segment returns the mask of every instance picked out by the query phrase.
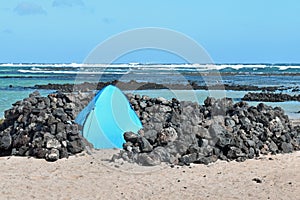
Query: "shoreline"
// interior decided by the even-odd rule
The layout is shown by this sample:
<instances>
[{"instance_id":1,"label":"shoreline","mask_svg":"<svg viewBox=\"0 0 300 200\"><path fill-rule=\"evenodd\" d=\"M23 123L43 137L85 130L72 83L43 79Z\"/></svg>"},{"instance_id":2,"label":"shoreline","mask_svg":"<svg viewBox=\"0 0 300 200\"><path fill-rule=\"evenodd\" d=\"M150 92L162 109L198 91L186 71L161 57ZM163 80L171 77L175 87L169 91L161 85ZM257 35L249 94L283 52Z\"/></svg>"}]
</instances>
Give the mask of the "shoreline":
<instances>
[{"instance_id":1,"label":"shoreline","mask_svg":"<svg viewBox=\"0 0 300 200\"><path fill-rule=\"evenodd\" d=\"M194 90L194 93L191 98L187 98L186 94L190 94L191 90L172 90L164 91L167 89L151 89L147 90L122 90L126 93L131 93L143 95L147 95L153 97L163 97L169 99L175 97L180 99L184 101L198 101L198 103L203 104L204 96L209 96L209 91L205 90ZM289 101L273 100L271 101L268 99L264 101L264 99L260 99L261 101L254 99L253 101L247 100L245 101L253 106L254 106L261 102L265 103L273 107L279 106L284 109L291 119L300 119L300 112L297 108L300 102L294 101ZM40 92L42 96L46 96L49 94L57 93L57 90L35 89L30 89L32 90L25 91L21 93L11 90L10 92L8 89L8 94L12 97L11 94L21 94L19 97L11 98L9 102L2 102L1 109L0 118L4 118L4 111L10 108L13 103L21 100L27 97L32 92L36 90ZM243 101L243 97L252 92L230 90L226 90L224 94L221 91L220 97L216 97L221 99L225 93L226 97L232 98L236 102ZM262 92L257 94L271 94L268 92ZM219 96L219 92L217 89L215 95ZM278 93L270 93L274 94L278 95ZM92 92L91 90L86 92ZM70 93L68 92L62 92L65 93ZM287 94L282 94L285 95Z\"/></svg>"}]
</instances>

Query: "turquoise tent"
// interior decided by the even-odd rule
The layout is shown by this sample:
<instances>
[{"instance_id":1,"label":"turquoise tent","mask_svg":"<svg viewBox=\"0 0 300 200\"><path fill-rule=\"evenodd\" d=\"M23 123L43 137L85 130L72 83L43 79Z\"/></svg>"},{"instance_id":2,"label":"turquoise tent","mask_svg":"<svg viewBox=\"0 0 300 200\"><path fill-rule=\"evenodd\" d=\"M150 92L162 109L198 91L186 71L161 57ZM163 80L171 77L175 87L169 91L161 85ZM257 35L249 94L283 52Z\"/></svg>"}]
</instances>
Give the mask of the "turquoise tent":
<instances>
[{"instance_id":1,"label":"turquoise tent","mask_svg":"<svg viewBox=\"0 0 300 200\"><path fill-rule=\"evenodd\" d=\"M110 85L99 91L89 104L81 111L75 120L75 122L83 126L82 133L85 138L91 143L93 144L95 149L114 148L122 148L122 146L125 141L123 137L123 133L129 131L136 133L143 127L140 120L134 111L131 107L127 99L120 89L114 86Z\"/></svg>"}]
</instances>

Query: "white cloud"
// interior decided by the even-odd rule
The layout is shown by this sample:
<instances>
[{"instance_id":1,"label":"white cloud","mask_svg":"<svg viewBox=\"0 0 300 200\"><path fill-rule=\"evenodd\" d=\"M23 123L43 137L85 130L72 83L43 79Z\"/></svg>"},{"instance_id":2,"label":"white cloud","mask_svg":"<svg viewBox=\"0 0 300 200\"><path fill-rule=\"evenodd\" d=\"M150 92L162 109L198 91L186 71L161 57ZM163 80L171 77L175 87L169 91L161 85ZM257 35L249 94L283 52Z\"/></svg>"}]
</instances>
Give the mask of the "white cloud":
<instances>
[{"instance_id":1,"label":"white cloud","mask_svg":"<svg viewBox=\"0 0 300 200\"><path fill-rule=\"evenodd\" d=\"M41 6L33 3L23 2L19 4L15 7L14 12L15 12L20 15L45 15L48 13L41 7L43 6Z\"/></svg>"},{"instance_id":2,"label":"white cloud","mask_svg":"<svg viewBox=\"0 0 300 200\"><path fill-rule=\"evenodd\" d=\"M82 6L82 7L84 6L84 2L81 0L54 0L52 4L53 7L69 7L78 6Z\"/></svg>"}]
</instances>

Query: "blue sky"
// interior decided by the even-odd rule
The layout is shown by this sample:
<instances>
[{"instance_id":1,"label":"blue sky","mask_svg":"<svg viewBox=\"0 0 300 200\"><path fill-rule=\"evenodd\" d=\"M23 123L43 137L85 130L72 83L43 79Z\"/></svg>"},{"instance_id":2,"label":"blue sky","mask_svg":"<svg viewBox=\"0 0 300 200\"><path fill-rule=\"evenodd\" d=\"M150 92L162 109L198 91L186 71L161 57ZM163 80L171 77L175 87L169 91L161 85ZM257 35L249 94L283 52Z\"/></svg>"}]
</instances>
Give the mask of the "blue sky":
<instances>
[{"instance_id":1,"label":"blue sky","mask_svg":"<svg viewBox=\"0 0 300 200\"><path fill-rule=\"evenodd\" d=\"M42 62L59 63L82 62L93 48L111 36L130 29L146 27L159 27L171 29L182 33L192 38L205 48L215 63L264 63L300 63L300 0L288 0L284 1L278 0L209 0L191 0L187 1L175 0L153 0L149 1L133 0L111 0L107 1L97 0L9 0L11 1L0 1L0 63L15 62ZM120 62L180 62L179 57L161 52L150 51L132 53L119 59Z\"/></svg>"}]
</instances>

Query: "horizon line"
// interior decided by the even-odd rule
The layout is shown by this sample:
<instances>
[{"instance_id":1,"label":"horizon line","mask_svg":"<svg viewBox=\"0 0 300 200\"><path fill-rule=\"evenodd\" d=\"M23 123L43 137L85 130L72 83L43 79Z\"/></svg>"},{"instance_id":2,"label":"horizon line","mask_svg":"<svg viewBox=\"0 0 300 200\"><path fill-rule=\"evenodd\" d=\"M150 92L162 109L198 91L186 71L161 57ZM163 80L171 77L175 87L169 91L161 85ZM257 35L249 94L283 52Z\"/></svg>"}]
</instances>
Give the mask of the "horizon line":
<instances>
[{"instance_id":1,"label":"horizon line","mask_svg":"<svg viewBox=\"0 0 300 200\"><path fill-rule=\"evenodd\" d=\"M165 62L159 63L160 62L151 63L147 62L143 63L137 62L132 62L124 63L126 62L108 63L87 63L67 62L4 62L0 62L0 65L23 65L46 64L50 64L69 65L85 65L83 64L90 65L120 65L124 64L129 65L300 65L300 61L299 63L295 62L276 62L274 63L266 62L223 62L225 63L220 62L212 63L186 63L188 62L182 63L177 62L171 63L173 62L169 62L163 63Z\"/></svg>"}]
</instances>

